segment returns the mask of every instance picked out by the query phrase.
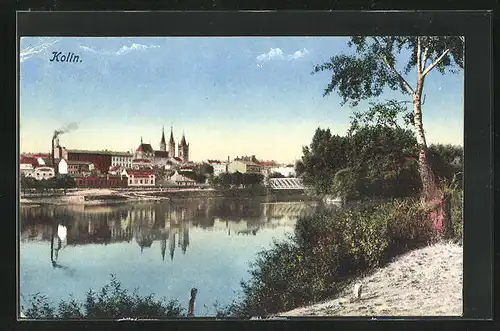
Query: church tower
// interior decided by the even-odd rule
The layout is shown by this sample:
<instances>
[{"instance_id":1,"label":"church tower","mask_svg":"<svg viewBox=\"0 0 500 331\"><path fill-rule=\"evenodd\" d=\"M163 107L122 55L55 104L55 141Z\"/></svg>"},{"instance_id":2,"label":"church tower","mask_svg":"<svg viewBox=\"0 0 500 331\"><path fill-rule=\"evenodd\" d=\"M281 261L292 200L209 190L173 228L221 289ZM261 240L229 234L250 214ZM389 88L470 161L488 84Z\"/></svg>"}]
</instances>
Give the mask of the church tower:
<instances>
[{"instance_id":1,"label":"church tower","mask_svg":"<svg viewBox=\"0 0 500 331\"><path fill-rule=\"evenodd\" d=\"M166 142L164 132L164 126L162 129L162 133L160 145L160 150L162 151L166 151Z\"/></svg>"},{"instance_id":2,"label":"church tower","mask_svg":"<svg viewBox=\"0 0 500 331\"><path fill-rule=\"evenodd\" d=\"M171 126L171 133L169 143L169 156L171 157L175 157L175 143L173 135L173 129Z\"/></svg>"},{"instance_id":3,"label":"church tower","mask_svg":"<svg viewBox=\"0 0 500 331\"><path fill-rule=\"evenodd\" d=\"M179 158L181 158L184 163L189 162L189 144L187 144L184 133L183 132L182 138L178 146L178 150Z\"/></svg>"}]
</instances>

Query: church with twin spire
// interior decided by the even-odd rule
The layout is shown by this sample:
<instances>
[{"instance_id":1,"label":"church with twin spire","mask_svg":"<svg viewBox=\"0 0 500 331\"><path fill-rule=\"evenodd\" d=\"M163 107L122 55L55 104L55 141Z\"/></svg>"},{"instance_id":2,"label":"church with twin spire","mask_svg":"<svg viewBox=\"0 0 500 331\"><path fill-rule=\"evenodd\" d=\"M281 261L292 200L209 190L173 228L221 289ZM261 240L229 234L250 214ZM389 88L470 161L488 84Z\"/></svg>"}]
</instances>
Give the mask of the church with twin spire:
<instances>
[{"instance_id":1,"label":"church with twin spire","mask_svg":"<svg viewBox=\"0 0 500 331\"><path fill-rule=\"evenodd\" d=\"M176 144L173 133L173 129L171 126L171 132L167 151L167 144L166 142L164 128L162 130L160 145L160 150L154 150L150 144L143 143L141 136L141 145L136 149L136 159L147 159L153 161L163 159L163 160L167 159L176 161L176 163L189 163L189 143L187 143L184 132L177 148L177 156L176 153Z\"/></svg>"}]
</instances>

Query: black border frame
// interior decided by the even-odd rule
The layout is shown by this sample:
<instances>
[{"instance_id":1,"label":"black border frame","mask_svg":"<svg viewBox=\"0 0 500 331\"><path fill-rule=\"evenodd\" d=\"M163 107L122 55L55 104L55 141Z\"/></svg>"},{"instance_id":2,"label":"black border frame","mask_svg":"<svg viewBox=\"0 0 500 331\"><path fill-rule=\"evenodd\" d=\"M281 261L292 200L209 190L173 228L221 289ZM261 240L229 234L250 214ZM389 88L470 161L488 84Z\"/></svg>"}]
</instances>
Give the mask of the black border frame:
<instances>
[{"instance_id":1,"label":"black border frame","mask_svg":"<svg viewBox=\"0 0 500 331\"><path fill-rule=\"evenodd\" d=\"M464 150L465 154L465 174L464 197L464 319L488 319L493 317L493 182L493 109L492 16L491 11L472 11L362 12L325 12L298 11L268 12L192 12L17 12L18 36L291 36L390 35L397 31L398 35L463 35L466 41ZM318 319L306 318L301 321ZM270 324L283 324L275 321ZM16 152L20 151L17 144ZM327 321L321 319L321 324Z\"/></svg>"}]
</instances>

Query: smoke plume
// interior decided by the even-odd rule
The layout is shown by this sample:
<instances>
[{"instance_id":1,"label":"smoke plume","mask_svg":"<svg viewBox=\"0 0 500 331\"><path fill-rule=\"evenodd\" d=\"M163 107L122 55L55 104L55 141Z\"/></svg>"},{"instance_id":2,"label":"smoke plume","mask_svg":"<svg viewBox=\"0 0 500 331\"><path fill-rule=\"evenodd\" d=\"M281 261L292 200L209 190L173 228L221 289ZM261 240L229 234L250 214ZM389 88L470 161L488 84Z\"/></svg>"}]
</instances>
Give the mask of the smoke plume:
<instances>
[{"instance_id":1,"label":"smoke plume","mask_svg":"<svg viewBox=\"0 0 500 331\"><path fill-rule=\"evenodd\" d=\"M62 128L54 131L54 134L53 139L57 138L60 135L77 129L78 128L78 124L75 122L71 122Z\"/></svg>"}]
</instances>

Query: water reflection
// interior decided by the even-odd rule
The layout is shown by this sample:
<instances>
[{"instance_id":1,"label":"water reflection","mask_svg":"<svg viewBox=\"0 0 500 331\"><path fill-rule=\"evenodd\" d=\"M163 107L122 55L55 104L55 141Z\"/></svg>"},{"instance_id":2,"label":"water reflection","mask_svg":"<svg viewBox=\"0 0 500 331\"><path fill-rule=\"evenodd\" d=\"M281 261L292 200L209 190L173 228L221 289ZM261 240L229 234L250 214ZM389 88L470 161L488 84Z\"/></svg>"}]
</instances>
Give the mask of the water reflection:
<instances>
[{"instance_id":1,"label":"water reflection","mask_svg":"<svg viewBox=\"0 0 500 331\"><path fill-rule=\"evenodd\" d=\"M122 242L135 242L141 252L152 247L155 241L159 241L162 261L164 261L168 252L171 262L174 258L176 248L180 249L180 253L185 254L190 244L189 228L196 227L208 230L227 230L227 236L251 235L255 236L263 228L275 228L279 226L292 225L298 216L312 212L316 206L310 203L297 202L277 203L257 203L253 200L203 199L188 199L150 204L139 203L109 206L40 206L34 207L22 206L20 211L21 241L50 241L51 248L50 259L54 268L66 268L57 262L59 253L67 246L73 246L93 244L101 244L105 245Z\"/></svg>"}]
</instances>

